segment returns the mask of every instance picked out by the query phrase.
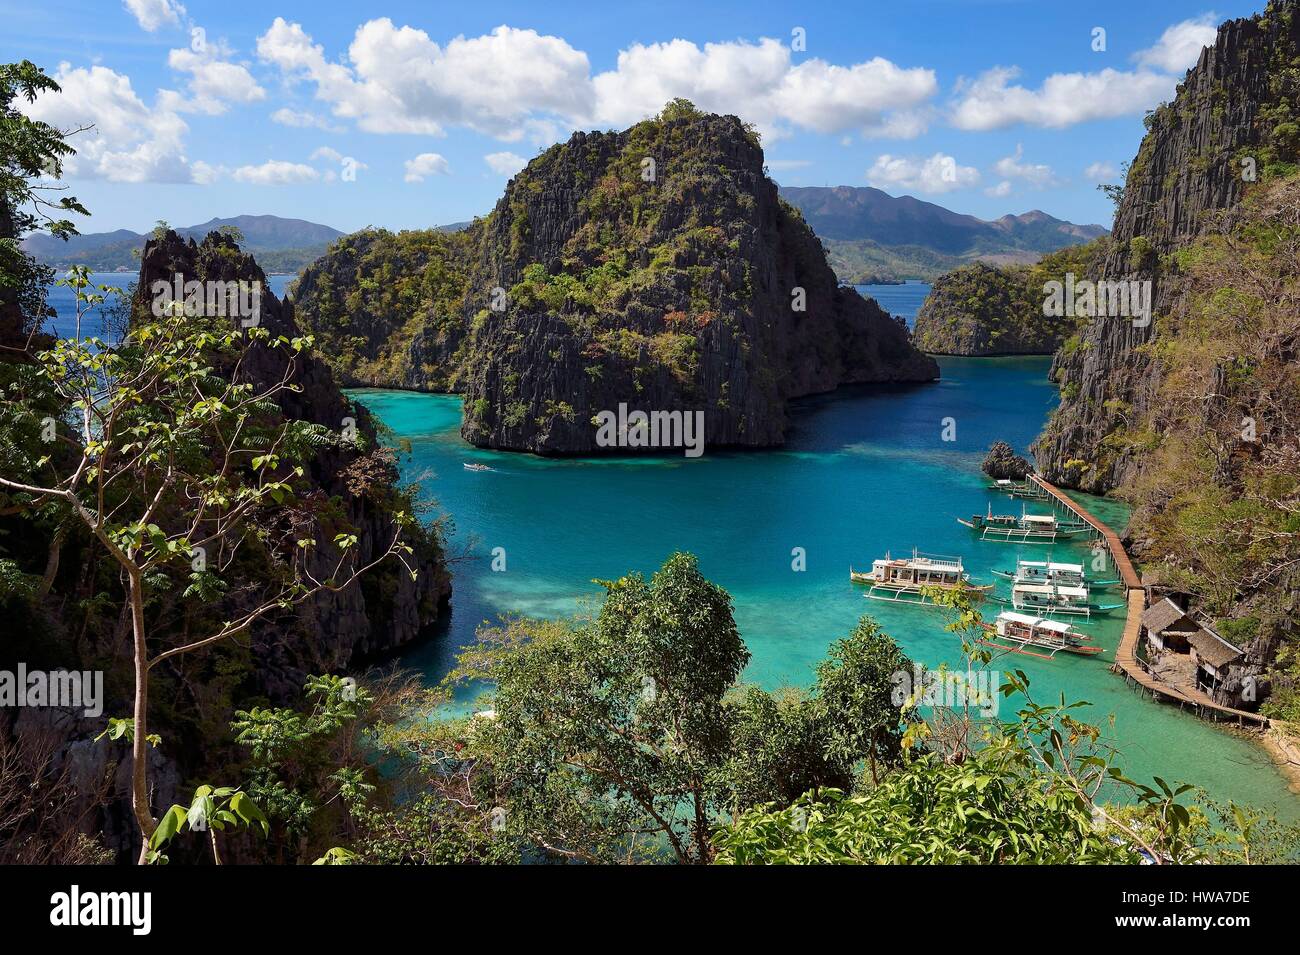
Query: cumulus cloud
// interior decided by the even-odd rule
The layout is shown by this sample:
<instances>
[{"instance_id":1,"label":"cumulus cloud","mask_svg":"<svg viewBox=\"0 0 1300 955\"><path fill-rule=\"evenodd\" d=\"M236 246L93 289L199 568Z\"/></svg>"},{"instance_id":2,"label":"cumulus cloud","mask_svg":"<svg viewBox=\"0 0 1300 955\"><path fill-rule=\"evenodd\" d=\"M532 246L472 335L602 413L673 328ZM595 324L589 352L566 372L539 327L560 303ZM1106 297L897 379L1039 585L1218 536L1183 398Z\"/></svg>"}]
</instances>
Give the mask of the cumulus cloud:
<instances>
[{"instance_id":1,"label":"cumulus cloud","mask_svg":"<svg viewBox=\"0 0 1300 955\"><path fill-rule=\"evenodd\" d=\"M1143 113L1159 104L1173 92L1176 82L1172 77L1144 70L1129 72L1109 68L1093 73L1052 74L1035 90L1013 83L1021 71L1014 67L994 67L961 88L952 113L952 125L964 130L985 131L1019 123L1048 128L1064 128L1081 122Z\"/></svg>"},{"instance_id":2,"label":"cumulus cloud","mask_svg":"<svg viewBox=\"0 0 1300 955\"><path fill-rule=\"evenodd\" d=\"M506 176L512 176L526 166L527 160L523 157L511 152L495 152L484 156L484 160L493 171L499 175Z\"/></svg>"},{"instance_id":3,"label":"cumulus cloud","mask_svg":"<svg viewBox=\"0 0 1300 955\"><path fill-rule=\"evenodd\" d=\"M1166 72L1180 74L1196 63L1203 48L1214 44L1217 33L1217 14L1210 12L1197 17L1185 20L1166 29L1156 44L1135 54L1134 59L1139 65Z\"/></svg>"},{"instance_id":4,"label":"cumulus cloud","mask_svg":"<svg viewBox=\"0 0 1300 955\"><path fill-rule=\"evenodd\" d=\"M937 152L928 158L895 156L884 154L879 156L867 174L868 183L878 188L896 191L907 190L933 194L944 193L978 184L981 178L978 170L973 167L959 165L952 156Z\"/></svg>"},{"instance_id":5,"label":"cumulus cloud","mask_svg":"<svg viewBox=\"0 0 1300 955\"><path fill-rule=\"evenodd\" d=\"M247 165L236 168L231 177L238 182L257 185L286 185L313 181L319 179L321 175L316 169L306 164L275 160L270 160L259 165Z\"/></svg>"},{"instance_id":6,"label":"cumulus cloud","mask_svg":"<svg viewBox=\"0 0 1300 955\"><path fill-rule=\"evenodd\" d=\"M1021 73L1017 67L996 66L972 80L959 83L951 114L952 125L962 129L984 131L1020 123L1046 128L1063 128L1083 122L1144 113L1172 96L1182 72L1195 63L1202 46L1214 42L1216 16L1212 13L1170 26L1153 46L1134 54L1137 70L1104 69L1096 72L1051 73L1035 90L1015 82Z\"/></svg>"},{"instance_id":7,"label":"cumulus cloud","mask_svg":"<svg viewBox=\"0 0 1300 955\"><path fill-rule=\"evenodd\" d=\"M166 25L180 26L181 19L186 13L185 7L174 0L123 0L123 7L135 17L141 28L149 32L154 32Z\"/></svg>"},{"instance_id":8,"label":"cumulus cloud","mask_svg":"<svg viewBox=\"0 0 1300 955\"><path fill-rule=\"evenodd\" d=\"M348 49L347 63L332 62L299 24L277 18L257 42L258 57L279 67L289 78L314 83L316 97L329 104L335 116L355 120L362 129L372 132L441 135L447 125L460 125L495 136L519 138L529 133L528 121L544 121L547 115L567 117L589 114L592 105L587 57L561 38L501 25L486 35L473 38L457 37L442 47L421 30L406 26L398 28L386 17L360 25Z\"/></svg>"},{"instance_id":9,"label":"cumulus cloud","mask_svg":"<svg viewBox=\"0 0 1300 955\"><path fill-rule=\"evenodd\" d=\"M184 104L184 108L217 116L226 111L228 103L250 103L265 99L265 91L254 79L246 67L228 60L232 52L222 44L204 44L200 51L189 48L171 49L167 62L172 69L189 75L188 85L192 98Z\"/></svg>"},{"instance_id":10,"label":"cumulus cloud","mask_svg":"<svg viewBox=\"0 0 1300 955\"><path fill-rule=\"evenodd\" d=\"M989 196L998 198L1005 197L1011 194L1013 187L1011 181L1003 180L992 186L985 189L984 193Z\"/></svg>"},{"instance_id":11,"label":"cumulus cloud","mask_svg":"<svg viewBox=\"0 0 1300 955\"><path fill-rule=\"evenodd\" d=\"M59 65L54 77L61 87L61 92L40 94L33 104L19 104L30 117L64 128L95 126L73 138L77 153L64 161L64 173L70 178L96 178L122 182L195 182L193 170L185 155L183 143L188 127L180 114L181 98L175 93L161 90L150 107L134 91L129 77L102 66L74 68L66 62Z\"/></svg>"},{"instance_id":12,"label":"cumulus cloud","mask_svg":"<svg viewBox=\"0 0 1300 955\"><path fill-rule=\"evenodd\" d=\"M1014 154L998 160L993 167L994 173L1005 180L1020 180L1038 189L1053 187L1062 184L1051 168L1045 164L1035 164L1023 163L1023 146L1018 143Z\"/></svg>"},{"instance_id":13,"label":"cumulus cloud","mask_svg":"<svg viewBox=\"0 0 1300 955\"><path fill-rule=\"evenodd\" d=\"M1096 183L1110 182L1119 176L1120 172L1114 164L1106 161L1099 161L1091 164L1086 167L1083 174L1088 181Z\"/></svg>"},{"instance_id":14,"label":"cumulus cloud","mask_svg":"<svg viewBox=\"0 0 1300 955\"><path fill-rule=\"evenodd\" d=\"M650 44L635 43L620 52L614 69L591 76L587 55L563 39L503 25L480 37L457 37L441 45L423 31L380 17L359 26L343 60L334 60L300 25L278 18L258 40L258 57L277 66L289 79L309 82L336 117L355 120L361 128L371 132L440 135L450 126L464 126L507 141L554 142L563 129L586 125L621 127L658 112L670 98L686 97L705 110L735 113L774 137L793 127L820 132L857 132L869 136L912 138L925 131L930 116L922 107L938 90L933 70L901 67L881 57L845 66L814 58L794 64L788 44L774 39L703 44L680 39Z\"/></svg>"},{"instance_id":15,"label":"cumulus cloud","mask_svg":"<svg viewBox=\"0 0 1300 955\"><path fill-rule=\"evenodd\" d=\"M427 152L418 155L412 159L405 161L404 166L405 171L404 180L409 183L423 182L427 177L435 175L449 175L451 171L449 164L444 157L436 153Z\"/></svg>"},{"instance_id":16,"label":"cumulus cloud","mask_svg":"<svg viewBox=\"0 0 1300 955\"><path fill-rule=\"evenodd\" d=\"M904 69L880 57L851 66L835 65L814 57L793 65L788 45L773 39L708 43L702 47L681 38L666 42L633 45L619 53L615 69L599 74L592 80L596 95L596 119L601 125L622 126L656 113L670 99L683 96L708 111L733 113L759 126L767 136L780 135L782 124L820 132L860 131L870 135L916 136L926 128L920 114L905 112L932 97L938 88L934 72L923 68Z\"/></svg>"}]
</instances>

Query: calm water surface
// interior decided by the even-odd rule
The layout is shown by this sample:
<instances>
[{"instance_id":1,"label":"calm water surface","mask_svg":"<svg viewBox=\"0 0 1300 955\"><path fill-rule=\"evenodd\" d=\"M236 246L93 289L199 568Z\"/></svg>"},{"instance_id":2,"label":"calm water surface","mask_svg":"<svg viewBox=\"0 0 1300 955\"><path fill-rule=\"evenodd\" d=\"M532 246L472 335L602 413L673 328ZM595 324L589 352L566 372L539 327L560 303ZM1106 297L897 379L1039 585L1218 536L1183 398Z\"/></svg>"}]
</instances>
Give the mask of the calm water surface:
<instances>
[{"instance_id":1,"label":"calm water surface","mask_svg":"<svg viewBox=\"0 0 1300 955\"><path fill-rule=\"evenodd\" d=\"M473 449L459 438L460 398L374 390L354 392L396 435L411 440L412 453L402 459L403 475L450 520L448 539L454 557L454 595L445 634L409 654L404 662L439 680L480 624L509 611L538 616L569 615L598 600L602 589L591 581L637 571L650 574L676 549L696 553L704 573L732 593L738 624L753 656L744 677L765 687L806 686L831 641L846 635L864 612L874 616L918 663L964 666L959 645L937 610L869 601L848 580L849 566L866 567L885 552L960 555L977 581L993 582L992 569L1013 567L1017 557L1087 560L1083 547L1022 546L980 542L954 518L986 510L1017 511L1021 503L988 493L978 467L989 444L1002 438L1024 452L1057 401L1045 358L941 359L941 382L905 388L859 387L794 403L789 441L780 451L707 453L699 459L547 459ZM1245 740L1140 696L1108 670L1124 619L1117 612L1085 627L1107 650L1096 658L1061 657L1050 662L1016 654L996 664L1026 671L1036 697L1087 700L1089 720L1103 725L1130 775L1196 782L1217 795L1276 810L1284 818L1300 818L1300 805L1263 751ZM912 320L928 285L862 287L888 311ZM53 289L50 301L61 313L54 327L68 334L71 297L66 289ZM497 546L506 549L506 571L492 572L490 554ZM955 419L956 441L942 441L943 418ZM132 275L98 275L95 280L126 286ZM281 295L292 276L271 276L271 289ZM792 570L793 549L806 553L806 571ZM488 463L492 472L467 472L464 462ZM1104 501L1105 517L1122 516L1122 508ZM1097 599L1118 602L1118 591L1105 591Z\"/></svg>"},{"instance_id":2,"label":"calm water surface","mask_svg":"<svg viewBox=\"0 0 1300 955\"><path fill-rule=\"evenodd\" d=\"M990 443L1003 438L1024 452L1057 401L1046 358L944 359L940 383L906 388L859 387L796 402L788 444L778 451L708 452L700 459L548 459L474 449L459 439L459 398L366 389L353 393L413 448L401 468L454 521L449 538L456 562L452 610L445 637L416 650L406 660L436 679L445 673L479 625L509 611L542 617L571 614L597 601L603 590L591 581L638 571L650 574L676 549L697 554L703 573L733 594L737 622L754 657L743 676L767 688L808 685L830 642L847 634L862 613L870 613L919 663L964 666L958 638L945 631L939 610L868 601L848 579L849 566L864 567L887 551L961 555L975 579L989 583L992 569L1013 567L1016 558L1088 560L1083 546L1025 546L980 542L954 518L986 510L1019 511L1020 503L988 492L978 467ZM1107 650L1097 657L1044 660L1013 654L998 665L1025 670L1039 699L1086 700L1087 714L1123 752L1122 764L1131 775L1196 782L1218 795L1273 809L1286 818L1300 817L1300 806L1262 749L1242 739L1138 695L1108 669L1124 620L1119 612L1085 626ZM911 318L927 287L915 284L865 290L896 295L884 308ZM506 553L506 571L491 571L491 552L500 546ZM942 441L943 418L955 419L957 441ZM792 570L793 548L806 552L807 570ZM465 462L488 463L492 472L465 471ZM1114 589L1096 599L1122 602ZM1106 501L1108 518L1123 510Z\"/></svg>"}]
</instances>

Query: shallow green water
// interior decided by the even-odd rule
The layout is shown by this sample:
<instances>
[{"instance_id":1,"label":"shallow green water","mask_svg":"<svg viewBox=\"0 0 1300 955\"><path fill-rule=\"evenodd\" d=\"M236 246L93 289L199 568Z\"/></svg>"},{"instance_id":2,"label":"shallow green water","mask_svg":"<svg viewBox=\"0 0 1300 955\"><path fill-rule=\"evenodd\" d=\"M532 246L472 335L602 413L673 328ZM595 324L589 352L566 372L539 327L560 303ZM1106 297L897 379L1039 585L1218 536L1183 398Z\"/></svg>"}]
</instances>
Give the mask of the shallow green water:
<instances>
[{"instance_id":1,"label":"shallow green water","mask_svg":"<svg viewBox=\"0 0 1300 955\"><path fill-rule=\"evenodd\" d=\"M963 665L958 639L945 631L937 610L868 601L848 579L849 566L866 567L886 550L961 555L977 581L992 582L991 569L1013 566L1017 557L1087 560L1086 548L981 543L954 518L986 510L1018 511L1021 503L988 493L978 467L985 449L999 438L1025 449L1056 401L1044 358L960 359L944 359L941 383L907 388L857 388L797 403L789 443L781 450L743 453L707 451L701 459L548 459L476 450L459 439L460 401L453 397L378 391L353 392L413 449L402 470L454 518L451 551L467 557L454 565L454 596L446 636L409 654L406 661L438 679L480 623L508 610L537 616L569 614L602 591L591 580L656 569L674 549L695 552L705 574L732 593L738 623L753 656L745 677L768 687L808 684L830 641L846 634L861 614L870 612L919 663ZM1123 624L1122 610L1086 626L1107 650L1096 658L1010 656L999 665L1026 671L1036 697L1082 699L1093 705L1086 718L1106 725L1130 776L1196 782L1215 793L1298 817L1300 806L1262 750L1241 739L1138 695L1108 669ZM506 571L491 571L491 551L505 548ZM804 548L807 570L792 571L792 549ZM956 441L942 441L944 418L955 419ZM463 462L486 462L492 472L468 472ZM1098 594L1105 602L1121 602L1118 590Z\"/></svg>"}]
</instances>

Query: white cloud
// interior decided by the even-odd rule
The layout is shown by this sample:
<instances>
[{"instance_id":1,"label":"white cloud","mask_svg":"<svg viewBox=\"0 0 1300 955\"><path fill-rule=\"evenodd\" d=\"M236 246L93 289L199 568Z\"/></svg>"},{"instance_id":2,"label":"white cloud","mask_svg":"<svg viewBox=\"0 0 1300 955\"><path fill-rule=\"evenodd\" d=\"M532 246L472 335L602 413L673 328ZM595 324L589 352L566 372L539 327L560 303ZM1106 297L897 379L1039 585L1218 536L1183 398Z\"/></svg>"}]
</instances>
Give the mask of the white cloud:
<instances>
[{"instance_id":1,"label":"white cloud","mask_svg":"<svg viewBox=\"0 0 1300 955\"><path fill-rule=\"evenodd\" d=\"M335 116L356 120L361 128L371 132L440 135L446 125L459 125L496 136L516 139L539 131L528 122L544 121L547 115L567 118L588 114L592 104L587 56L560 38L500 25L488 35L473 38L457 37L440 47L423 30L396 26L387 18L368 21L359 27L348 50L348 63L332 62L300 25L277 18L257 44L259 58L278 66L288 77L314 82L317 98L329 104Z\"/></svg>"},{"instance_id":2,"label":"white cloud","mask_svg":"<svg viewBox=\"0 0 1300 955\"><path fill-rule=\"evenodd\" d=\"M484 156L484 160L495 173L504 176L512 176L523 168L527 164L527 160L523 157L511 152L495 152Z\"/></svg>"},{"instance_id":3,"label":"white cloud","mask_svg":"<svg viewBox=\"0 0 1300 955\"><path fill-rule=\"evenodd\" d=\"M1005 197L1011 194L1013 187L1011 181L1003 180L992 186L985 189L984 192L987 196L1000 198Z\"/></svg>"},{"instance_id":4,"label":"white cloud","mask_svg":"<svg viewBox=\"0 0 1300 955\"><path fill-rule=\"evenodd\" d=\"M250 103L264 99L266 94L245 66L225 60L232 53L220 43L204 44L202 51L186 48L171 49L167 62L173 70L189 74L190 78L188 84L192 97L183 107L189 110L218 115L226 111L228 103Z\"/></svg>"},{"instance_id":5,"label":"white cloud","mask_svg":"<svg viewBox=\"0 0 1300 955\"><path fill-rule=\"evenodd\" d=\"M1038 189L1054 187L1062 183L1047 164L1023 164L1023 146L1018 143L1014 154L998 160L993 167L993 171L1003 179L1016 179L1021 180Z\"/></svg>"},{"instance_id":6,"label":"white cloud","mask_svg":"<svg viewBox=\"0 0 1300 955\"><path fill-rule=\"evenodd\" d=\"M149 32L154 32L165 25L179 26L182 18L186 13L185 7L174 0L123 0L123 6L135 17L141 28Z\"/></svg>"},{"instance_id":7,"label":"white cloud","mask_svg":"<svg viewBox=\"0 0 1300 955\"><path fill-rule=\"evenodd\" d=\"M329 132L340 132L344 131L342 127L331 123L325 118L309 111L297 111L286 107L275 110L270 117L272 121L278 124L294 128L317 128Z\"/></svg>"},{"instance_id":8,"label":"white cloud","mask_svg":"<svg viewBox=\"0 0 1300 955\"><path fill-rule=\"evenodd\" d=\"M978 184L981 178L978 170L973 167L959 165L952 156L937 152L928 158L893 156L889 154L881 154L867 174L868 183L878 188L897 190L913 190L932 194L943 193L972 186Z\"/></svg>"},{"instance_id":9,"label":"white cloud","mask_svg":"<svg viewBox=\"0 0 1300 955\"><path fill-rule=\"evenodd\" d=\"M1181 74L1196 63L1203 47L1214 45L1217 34L1217 15L1211 11L1198 17L1185 20L1166 29L1157 42L1151 47L1140 51L1132 57L1139 65L1170 73Z\"/></svg>"},{"instance_id":10,"label":"white cloud","mask_svg":"<svg viewBox=\"0 0 1300 955\"><path fill-rule=\"evenodd\" d=\"M1110 182L1119 176L1119 171L1112 163L1105 161L1099 161L1091 164L1085 168L1083 175L1089 181L1095 183Z\"/></svg>"},{"instance_id":11,"label":"white cloud","mask_svg":"<svg viewBox=\"0 0 1300 955\"><path fill-rule=\"evenodd\" d=\"M275 160L270 160L260 165L247 165L236 168L233 173L233 178L239 182L258 185L281 185L302 183L317 180L321 174L312 167L304 164Z\"/></svg>"},{"instance_id":12,"label":"white cloud","mask_svg":"<svg viewBox=\"0 0 1300 955\"><path fill-rule=\"evenodd\" d=\"M404 181L411 183L423 182L426 177L433 175L449 175L451 171L447 160L439 154L430 152L420 154L404 163L405 174Z\"/></svg>"},{"instance_id":13,"label":"white cloud","mask_svg":"<svg viewBox=\"0 0 1300 955\"><path fill-rule=\"evenodd\" d=\"M959 97L952 111L952 124L960 129L984 131L1021 123L1048 128L1063 128L1085 121L1140 114L1156 106L1173 92L1177 82L1171 77L1141 69L1135 72L1120 71L1110 68L1094 73L1052 74L1036 91L1011 83L1021 72L1016 67L994 67L958 88Z\"/></svg>"},{"instance_id":14,"label":"white cloud","mask_svg":"<svg viewBox=\"0 0 1300 955\"><path fill-rule=\"evenodd\" d=\"M705 110L734 113L774 137L793 127L822 132L856 131L869 136L913 138L925 130L930 114L919 108L938 91L933 70L901 67L880 57L844 66L813 58L794 64L788 44L774 39L698 44L680 38L655 44L634 44L619 52L616 68L591 76L587 55L561 38L502 25L482 37L457 37L440 46L423 31L381 17L360 25L343 60L335 60L298 24L278 18L258 40L258 57L275 65L290 79L308 81L336 117L352 119L369 132L441 135L449 126L463 126L507 141L554 142L565 129L587 125L622 127L659 111L672 97L687 97Z\"/></svg>"},{"instance_id":15,"label":"white cloud","mask_svg":"<svg viewBox=\"0 0 1300 955\"><path fill-rule=\"evenodd\" d=\"M616 69L599 74L592 80L596 95L596 120L602 125L623 126L657 113L670 98L685 97L708 111L732 113L759 126L767 137L780 136L785 124L821 132L862 131L870 135L916 136L925 129L920 114L905 113L933 96L938 87L933 71L922 68L904 69L880 57L850 66L838 66L814 57L793 65L788 45L774 39L706 43L702 48L687 39L650 44L635 44L619 52ZM894 118L901 113L906 119L900 122Z\"/></svg>"},{"instance_id":16,"label":"white cloud","mask_svg":"<svg viewBox=\"0 0 1300 955\"><path fill-rule=\"evenodd\" d=\"M328 146L322 146L313 151L310 157L313 160L325 159L336 163L341 162L344 158L343 154Z\"/></svg>"},{"instance_id":17,"label":"white cloud","mask_svg":"<svg viewBox=\"0 0 1300 955\"><path fill-rule=\"evenodd\" d=\"M122 182L195 182L193 171L185 155L183 141L189 127L180 115L181 99L175 92L159 91L151 108L134 91L129 77L102 66L76 68L62 62L54 76L62 92L41 94L32 104L19 104L27 115L62 128L95 127L72 137L77 153L64 161L64 174L70 178L96 178Z\"/></svg>"}]
</instances>

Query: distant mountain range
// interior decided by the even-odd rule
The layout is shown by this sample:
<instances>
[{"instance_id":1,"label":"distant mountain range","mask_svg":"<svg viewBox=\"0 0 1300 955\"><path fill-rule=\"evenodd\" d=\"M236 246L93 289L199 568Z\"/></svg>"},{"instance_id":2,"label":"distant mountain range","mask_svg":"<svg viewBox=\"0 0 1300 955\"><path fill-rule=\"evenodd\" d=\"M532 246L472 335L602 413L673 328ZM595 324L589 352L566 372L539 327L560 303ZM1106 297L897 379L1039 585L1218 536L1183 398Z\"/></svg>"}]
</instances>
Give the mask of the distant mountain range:
<instances>
[{"instance_id":1,"label":"distant mountain range","mask_svg":"<svg viewBox=\"0 0 1300 955\"><path fill-rule=\"evenodd\" d=\"M783 187L780 194L800 211L829 250L831 263L842 280L851 282L894 281L910 278L930 280L958 266L977 260L1000 264L1033 262L1045 253L1070 245L1085 243L1108 233L1100 225L1079 225L1055 218L1039 210L987 221L908 196L895 197L872 187Z\"/></svg>"},{"instance_id":2,"label":"distant mountain range","mask_svg":"<svg viewBox=\"0 0 1300 955\"><path fill-rule=\"evenodd\" d=\"M830 263L842 281L857 283L911 279L932 280L958 266L979 260L995 264L1026 263L1065 246L1087 242L1107 232L1101 225L1075 225L1037 210L987 221L908 196L894 197L874 187L782 187L781 196L798 208L828 249ZM295 273L324 254L329 243L345 233L326 225L271 215L241 215L176 229L180 236L199 240L210 231L229 225L243 232L243 248L254 255L266 272ZM147 234L124 230L76 236L66 242L44 234L31 235L22 242L23 248L44 263L58 269L80 263L101 271L135 271ZM456 231L471 224L458 222L434 227L439 231Z\"/></svg>"},{"instance_id":3,"label":"distant mountain range","mask_svg":"<svg viewBox=\"0 0 1300 955\"><path fill-rule=\"evenodd\" d=\"M328 244L345 233L326 225L271 215L240 215L229 218L214 218L202 224L174 229L184 238L202 239L208 232L227 226L238 228L243 235L242 247L254 255L266 272L296 272L324 253ZM122 229L115 231L74 236L66 242L45 234L36 234L23 239L22 248L40 261L55 268L66 268L78 263L103 271L136 271L139 262L134 254L142 249L148 234Z\"/></svg>"}]
</instances>

